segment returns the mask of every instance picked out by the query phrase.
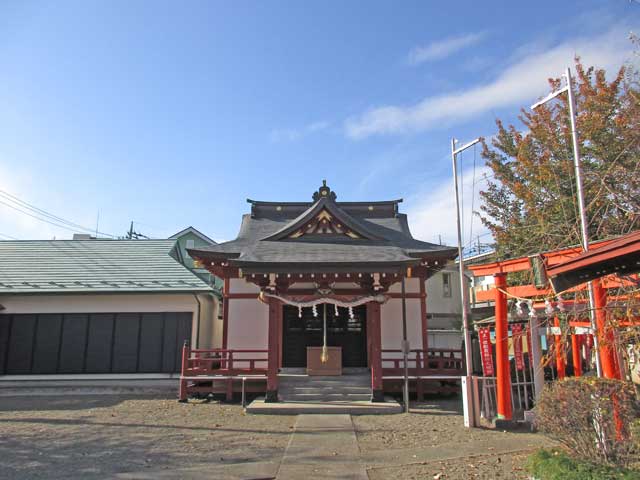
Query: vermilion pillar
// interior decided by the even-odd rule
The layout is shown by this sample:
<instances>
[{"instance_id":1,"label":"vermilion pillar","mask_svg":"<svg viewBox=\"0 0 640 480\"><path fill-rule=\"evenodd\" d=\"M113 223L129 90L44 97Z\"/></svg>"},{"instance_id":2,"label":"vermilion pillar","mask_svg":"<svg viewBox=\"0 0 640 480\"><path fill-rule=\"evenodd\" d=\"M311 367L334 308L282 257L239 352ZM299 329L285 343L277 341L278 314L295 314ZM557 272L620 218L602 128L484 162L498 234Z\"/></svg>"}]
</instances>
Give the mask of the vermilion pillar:
<instances>
[{"instance_id":1,"label":"vermilion pillar","mask_svg":"<svg viewBox=\"0 0 640 480\"><path fill-rule=\"evenodd\" d=\"M373 301L367 303L367 334L369 337L369 349L371 373L372 385L372 402L384 402L384 397L382 371L381 336L381 308L378 302Z\"/></svg>"},{"instance_id":2,"label":"vermilion pillar","mask_svg":"<svg viewBox=\"0 0 640 480\"><path fill-rule=\"evenodd\" d=\"M602 286L600 278L592 281L593 287L595 312L598 343L598 354L600 359L602 374L605 378L618 378L616 367L613 332L607 324L605 310L607 302L606 291Z\"/></svg>"},{"instance_id":3,"label":"vermilion pillar","mask_svg":"<svg viewBox=\"0 0 640 480\"><path fill-rule=\"evenodd\" d=\"M564 347L562 343L562 335L561 334L557 335L554 335L555 354L557 374L559 379L564 379L566 375L566 368L564 354ZM556 315L554 318L554 325L556 328L560 328L560 323L559 319Z\"/></svg>"},{"instance_id":4,"label":"vermilion pillar","mask_svg":"<svg viewBox=\"0 0 640 480\"><path fill-rule=\"evenodd\" d=\"M572 348L572 360L574 372L574 376L578 377L582 376L582 357L581 353L582 347L582 341L583 335L579 335L573 332L571 336Z\"/></svg>"},{"instance_id":5,"label":"vermilion pillar","mask_svg":"<svg viewBox=\"0 0 640 480\"><path fill-rule=\"evenodd\" d=\"M494 274L495 290L495 325L496 347L496 381L497 415L499 419L512 420L511 391L511 381L508 346L507 299L503 291L506 291L506 275L502 273Z\"/></svg>"},{"instance_id":6,"label":"vermilion pillar","mask_svg":"<svg viewBox=\"0 0 640 480\"><path fill-rule=\"evenodd\" d=\"M270 297L269 302L268 339L268 356L267 387L265 402L278 402L278 372L279 350L279 331L278 324L279 317L282 313L282 305L280 301Z\"/></svg>"}]
</instances>

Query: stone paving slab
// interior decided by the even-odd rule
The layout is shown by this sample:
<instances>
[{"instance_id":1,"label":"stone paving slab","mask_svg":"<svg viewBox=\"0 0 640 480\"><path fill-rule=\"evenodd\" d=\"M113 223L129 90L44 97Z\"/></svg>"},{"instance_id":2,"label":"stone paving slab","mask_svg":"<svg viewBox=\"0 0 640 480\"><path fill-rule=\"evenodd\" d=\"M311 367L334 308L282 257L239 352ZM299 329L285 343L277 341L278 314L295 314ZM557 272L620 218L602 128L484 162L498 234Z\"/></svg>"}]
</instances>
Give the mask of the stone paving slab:
<instances>
[{"instance_id":1,"label":"stone paving slab","mask_svg":"<svg viewBox=\"0 0 640 480\"><path fill-rule=\"evenodd\" d=\"M245 463L214 465L216 464L204 464L200 466L181 469L151 470L136 472L130 472L118 474L113 478L125 480L138 480L171 479L201 480L205 479L218 480L271 480L275 479L279 468L279 462L247 462Z\"/></svg>"},{"instance_id":2,"label":"stone paving slab","mask_svg":"<svg viewBox=\"0 0 640 480\"><path fill-rule=\"evenodd\" d=\"M360 460L360 454L355 431L350 415L344 414L334 415L298 415L293 433L284 455L277 477L278 480L288 480L306 478L314 478L368 480L366 470Z\"/></svg>"},{"instance_id":3,"label":"stone paving slab","mask_svg":"<svg viewBox=\"0 0 640 480\"><path fill-rule=\"evenodd\" d=\"M403 408L397 401L390 399L384 402L356 401L321 401L281 402L265 403L263 398L259 398L250 403L246 409L247 413L256 414L280 414L289 415L312 414L350 414L354 415L371 414L387 414L402 413Z\"/></svg>"}]
</instances>

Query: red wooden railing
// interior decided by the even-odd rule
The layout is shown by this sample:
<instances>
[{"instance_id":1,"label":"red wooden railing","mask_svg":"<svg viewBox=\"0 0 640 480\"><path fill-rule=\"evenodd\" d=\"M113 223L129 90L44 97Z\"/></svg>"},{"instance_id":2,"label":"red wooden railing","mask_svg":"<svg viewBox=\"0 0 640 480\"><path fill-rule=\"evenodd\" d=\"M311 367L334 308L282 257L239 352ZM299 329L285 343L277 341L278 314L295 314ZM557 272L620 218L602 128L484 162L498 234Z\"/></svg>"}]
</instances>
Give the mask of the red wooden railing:
<instances>
[{"instance_id":1,"label":"red wooden railing","mask_svg":"<svg viewBox=\"0 0 640 480\"><path fill-rule=\"evenodd\" d=\"M248 349L191 349L187 343L183 346L179 397L180 401L186 401L190 393L212 393L214 389L213 380L219 380L227 382L226 392L229 401L233 393L233 380L248 376L252 379L266 379L268 356L268 350Z\"/></svg>"},{"instance_id":2,"label":"red wooden railing","mask_svg":"<svg viewBox=\"0 0 640 480\"><path fill-rule=\"evenodd\" d=\"M433 349L426 350L416 349L410 351L407 359L409 375L414 376L426 377L433 376L460 376L464 374L464 359L462 350L458 349ZM401 349L382 349L382 364L383 376L389 376L402 375L404 372L404 361Z\"/></svg>"}]
</instances>

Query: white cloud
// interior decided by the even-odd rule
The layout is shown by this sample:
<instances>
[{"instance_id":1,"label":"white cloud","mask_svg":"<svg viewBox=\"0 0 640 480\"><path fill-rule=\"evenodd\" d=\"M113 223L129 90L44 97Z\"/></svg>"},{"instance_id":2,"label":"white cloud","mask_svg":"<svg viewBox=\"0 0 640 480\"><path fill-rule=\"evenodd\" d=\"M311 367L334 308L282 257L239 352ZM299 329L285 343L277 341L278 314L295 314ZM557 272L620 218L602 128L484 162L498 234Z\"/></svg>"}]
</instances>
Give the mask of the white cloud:
<instances>
[{"instance_id":1,"label":"white cloud","mask_svg":"<svg viewBox=\"0 0 640 480\"><path fill-rule=\"evenodd\" d=\"M443 40L434 42L424 46L416 47L409 52L407 59L408 63L412 65L417 65L426 62L438 60L445 58L463 49L479 42L486 36L486 32L475 32L453 37L449 37Z\"/></svg>"},{"instance_id":2,"label":"white cloud","mask_svg":"<svg viewBox=\"0 0 640 480\"><path fill-rule=\"evenodd\" d=\"M270 141L275 143L286 142L292 142L297 141L309 135L319 132L328 128L330 124L327 122L319 121L307 125L300 128L276 129L270 132L269 137Z\"/></svg>"},{"instance_id":3,"label":"white cloud","mask_svg":"<svg viewBox=\"0 0 640 480\"><path fill-rule=\"evenodd\" d=\"M442 243L451 246L457 245L457 226L453 182L451 178L439 183L435 188L414 195L407 199L407 213L412 234L418 239L437 243L439 234L441 235ZM463 244L468 245L471 233L473 242L480 236L484 236L488 231L477 216L472 215L471 198L473 193L473 210L479 211L481 203L479 193L486 185L484 175L490 173L490 169L486 167L476 167L475 183L473 173L473 167L468 167L463 171L461 176L463 180L460 191L463 202ZM490 238L485 236L481 240L486 244Z\"/></svg>"},{"instance_id":4,"label":"white cloud","mask_svg":"<svg viewBox=\"0 0 640 480\"><path fill-rule=\"evenodd\" d=\"M580 56L585 64L612 70L622 65L630 57L632 46L628 39L628 28L617 27L604 34L565 42L544 51L532 52L514 63L500 74L493 82L452 93L427 97L415 105L405 106L388 105L372 109L355 118L347 119L344 126L346 135L353 139L361 139L372 135L387 134L402 134L427 130L433 127L456 123L495 108L519 105L524 105L547 92L548 88L547 78L559 76L567 66L571 66L576 55Z\"/></svg>"}]
</instances>

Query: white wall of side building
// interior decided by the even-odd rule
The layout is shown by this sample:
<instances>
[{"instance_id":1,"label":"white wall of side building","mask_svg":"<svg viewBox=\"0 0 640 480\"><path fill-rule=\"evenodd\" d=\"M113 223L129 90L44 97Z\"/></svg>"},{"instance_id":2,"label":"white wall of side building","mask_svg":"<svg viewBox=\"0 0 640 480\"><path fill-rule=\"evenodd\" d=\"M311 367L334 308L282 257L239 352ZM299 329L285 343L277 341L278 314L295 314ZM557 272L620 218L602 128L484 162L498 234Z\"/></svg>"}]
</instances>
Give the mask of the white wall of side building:
<instances>
[{"instance_id":1,"label":"white wall of side building","mask_svg":"<svg viewBox=\"0 0 640 480\"><path fill-rule=\"evenodd\" d=\"M119 313L188 312L192 313L192 345L195 345L198 334L197 316L198 308L198 302L193 294L154 293L156 294L61 294L53 295L41 294L0 296L0 304L5 308L0 313L5 314L108 313ZM199 339L201 348L208 348L214 345L218 302L209 294L197 294L200 305L201 321Z\"/></svg>"}]
</instances>

